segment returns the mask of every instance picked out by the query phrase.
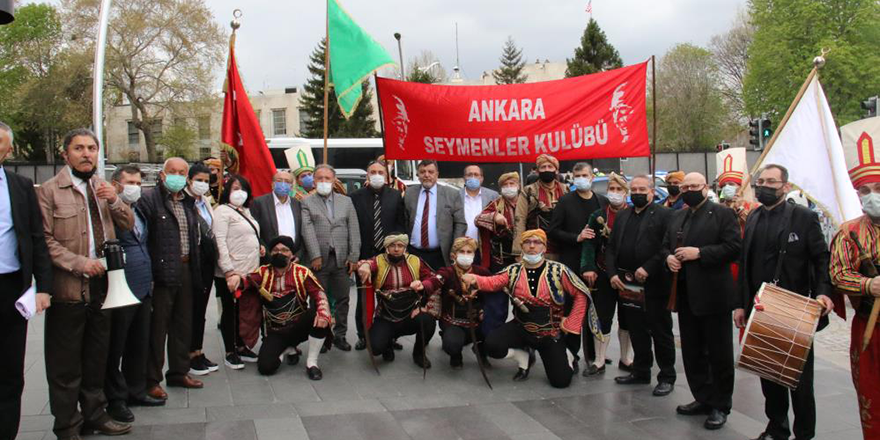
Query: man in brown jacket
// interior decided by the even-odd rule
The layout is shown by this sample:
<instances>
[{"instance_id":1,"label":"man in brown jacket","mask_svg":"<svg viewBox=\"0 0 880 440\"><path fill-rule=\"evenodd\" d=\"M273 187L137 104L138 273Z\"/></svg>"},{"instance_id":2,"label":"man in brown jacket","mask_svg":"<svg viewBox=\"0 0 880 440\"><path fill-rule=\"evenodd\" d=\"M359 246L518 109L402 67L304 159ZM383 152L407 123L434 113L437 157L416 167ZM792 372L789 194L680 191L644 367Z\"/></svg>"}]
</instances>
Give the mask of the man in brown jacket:
<instances>
[{"instance_id":1,"label":"man in brown jacket","mask_svg":"<svg viewBox=\"0 0 880 440\"><path fill-rule=\"evenodd\" d=\"M105 265L101 262L105 240L115 239L114 226L130 231L134 222L132 210L117 195L113 187L95 174L99 151L97 136L88 129L75 129L64 137L62 155L68 166L40 187L38 198L43 217L44 231L53 266L52 305L47 311L45 327L45 353L51 412L55 418L53 430L59 439L79 439L80 435L97 432L109 435L124 434L131 430L130 425L113 421L105 411L107 403L103 389L109 343L110 321L109 312L101 310L107 291Z\"/></svg>"}]
</instances>

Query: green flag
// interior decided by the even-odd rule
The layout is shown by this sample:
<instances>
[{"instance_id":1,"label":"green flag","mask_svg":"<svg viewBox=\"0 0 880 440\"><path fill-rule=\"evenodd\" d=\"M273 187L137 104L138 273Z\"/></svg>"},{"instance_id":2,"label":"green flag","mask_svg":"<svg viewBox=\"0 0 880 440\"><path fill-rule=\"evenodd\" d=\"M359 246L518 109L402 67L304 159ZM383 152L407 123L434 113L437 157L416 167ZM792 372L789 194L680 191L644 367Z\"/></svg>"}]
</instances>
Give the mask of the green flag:
<instances>
[{"instance_id":1,"label":"green flag","mask_svg":"<svg viewBox=\"0 0 880 440\"><path fill-rule=\"evenodd\" d=\"M388 52L368 34L358 26L345 10L339 5L337 0L328 0L328 29L329 39L328 48L330 56L330 82L334 86L338 103L345 117L349 118L360 101L362 96L362 82L366 79L375 71L383 67L395 64Z\"/></svg>"}]
</instances>

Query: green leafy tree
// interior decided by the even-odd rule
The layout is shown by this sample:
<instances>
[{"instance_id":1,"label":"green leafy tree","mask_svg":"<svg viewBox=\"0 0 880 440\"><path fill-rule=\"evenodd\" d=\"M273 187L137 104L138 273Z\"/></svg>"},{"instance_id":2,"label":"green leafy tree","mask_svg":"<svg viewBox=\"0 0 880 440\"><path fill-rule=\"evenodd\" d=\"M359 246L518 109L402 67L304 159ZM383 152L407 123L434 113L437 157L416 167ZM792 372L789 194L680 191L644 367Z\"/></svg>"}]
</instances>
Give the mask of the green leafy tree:
<instances>
[{"instance_id":1,"label":"green leafy tree","mask_svg":"<svg viewBox=\"0 0 880 440\"><path fill-rule=\"evenodd\" d=\"M812 60L825 48L831 50L826 56L827 63L820 71L820 79L838 125L843 125L864 116L858 102L876 94L880 87L880 3L875 0L750 0L750 19L756 28L753 41L750 47L746 74L743 83L743 92L746 110L751 116L766 112L775 115L774 124L784 115L812 67Z\"/></svg>"},{"instance_id":2,"label":"green leafy tree","mask_svg":"<svg viewBox=\"0 0 880 440\"><path fill-rule=\"evenodd\" d=\"M581 45L575 49L574 57L567 60L566 77L572 77L600 72L608 70L622 67L622 61L617 50L608 42L605 34L594 19L591 18L581 38Z\"/></svg>"},{"instance_id":3,"label":"green leafy tree","mask_svg":"<svg viewBox=\"0 0 880 440\"><path fill-rule=\"evenodd\" d=\"M196 158L195 149L198 138L198 133L184 120L181 119L176 121L161 134L157 139L157 144L163 147L164 155L166 158L173 157L180 157L189 160Z\"/></svg>"},{"instance_id":4,"label":"green leafy tree","mask_svg":"<svg viewBox=\"0 0 880 440\"><path fill-rule=\"evenodd\" d=\"M525 63L523 60L522 49L517 47L513 39L510 35L505 43L500 61L502 66L493 72L492 74L496 84L513 84L524 83L527 79L527 75L523 74Z\"/></svg>"},{"instance_id":5,"label":"green leafy tree","mask_svg":"<svg viewBox=\"0 0 880 440\"><path fill-rule=\"evenodd\" d=\"M311 76L303 87L303 93L300 99L301 108L308 116L304 123L305 129L299 136L310 138L323 138L324 61L326 46L326 42L323 38L311 55L308 69ZM345 119L336 101L335 91L331 88L329 94L328 125L328 137L335 138L369 138L378 136L375 125L371 103L372 93L367 80L363 84L363 95L362 99L349 119Z\"/></svg>"}]
</instances>

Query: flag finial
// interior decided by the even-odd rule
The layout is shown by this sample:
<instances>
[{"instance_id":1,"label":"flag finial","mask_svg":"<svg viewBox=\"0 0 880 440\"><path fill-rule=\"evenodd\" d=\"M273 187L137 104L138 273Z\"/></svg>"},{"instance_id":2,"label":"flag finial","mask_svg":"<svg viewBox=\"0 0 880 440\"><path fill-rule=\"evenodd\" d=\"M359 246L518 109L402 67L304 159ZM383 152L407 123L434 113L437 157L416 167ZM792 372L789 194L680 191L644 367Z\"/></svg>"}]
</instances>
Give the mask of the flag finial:
<instances>
[{"instance_id":1,"label":"flag finial","mask_svg":"<svg viewBox=\"0 0 880 440\"><path fill-rule=\"evenodd\" d=\"M821 50L821 54L818 56L814 58L813 63L816 69L822 68L825 64L826 60L825 61L825 57L830 51L830 49L826 48L822 48Z\"/></svg>"},{"instance_id":2,"label":"flag finial","mask_svg":"<svg viewBox=\"0 0 880 440\"><path fill-rule=\"evenodd\" d=\"M234 19L231 21L230 25L234 33L241 26L240 17L242 16L242 12L240 9L236 9L233 11L233 15Z\"/></svg>"}]
</instances>

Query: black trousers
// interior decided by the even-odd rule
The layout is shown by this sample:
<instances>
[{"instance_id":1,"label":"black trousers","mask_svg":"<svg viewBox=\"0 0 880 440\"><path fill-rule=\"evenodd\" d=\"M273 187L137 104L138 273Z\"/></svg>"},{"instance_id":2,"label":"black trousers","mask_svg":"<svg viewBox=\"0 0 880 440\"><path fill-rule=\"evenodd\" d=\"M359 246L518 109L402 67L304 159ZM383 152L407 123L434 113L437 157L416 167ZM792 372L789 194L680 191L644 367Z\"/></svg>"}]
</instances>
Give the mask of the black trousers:
<instances>
[{"instance_id":1,"label":"black trousers","mask_svg":"<svg viewBox=\"0 0 880 440\"><path fill-rule=\"evenodd\" d=\"M538 337L528 332L517 321L509 321L487 336L485 344L487 355L500 360L506 356L509 349L524 349L531 348L539 352L547 377L552 386L558 388L565 388L570 385L573 374L566 352L567 347L564 340L551 337Z\"/></svg>"},{"instance_id":2,"label":"black trousers","mask_svg":"<svg viewBox=\"0 0 880 440\"><path fill-rule=\"evenodd\" d=\"M0 351L3 355L0 359L0 439L15 439L19 428L21 412L21 399L24 386L24 374L27 328L27 322L15 308L14 303L20 296L22 292L22 279L20 271L12 273L0 275Z\"/></svg>"},{"instance_id":3,"label":"black trousers","mask_svg":"<svg viewBox=\"0 0 880 440\"><path fill-rule=\"evenodd\" d=\"M214 279L213 275L214 271L213 263L209 263L202 266L200 275L201 279L200 287L193 290L193 301L192 334L190 350L192 352L202 350L203 346L206 321L206 312Z\"/></svg>"},{"instance_id":4,"label":"black trousers","mask_svg":"<svg viewBox=\"0 0 880 440\"><path fill-rule=\"evenodd\" d=\"M192 334L192 314L193 294L190 268L188 263L183 263L181 272L180 285L174 287L158 285L153 290L153 311L151 321L150 352L147 364L147 385L148 389L162 382L163 377L162 373L165 362L166 342L167 338L168 368L164 378L172 380L179 379L188 374L190 363L189 353Z\"/></svg>"},{"instance_id":5,"label":"black trousers","mask_svg":"<svg viewBox=\"0 0 880 440\"><path fill-rule=\"evenodd\" d=\"M793 391L785 387L761 378L762 391L765 398L765 413L769 420L765 433L772 434L774 438L782 438L787 439L791 434L788 415L789 409L789 395L794 415L793 433L797 440L807 440L815 437L816 415L816 407L814 395L814 361L813 350L811 349L804 367L798 387Z\"/></svg>"},{"instance_id":6,"label":"black trousers","mask_svg":"<svg viewBox=\"0 0 880 440\"><path fill-rule=\"evenodd\" d=\"M689 387L696 401L729 414L731 408L734 383L732 313L727 312L696 317L691 311L687 299L688 293L682 282L678 286L678 309L682 356Z\"/></svg>"},{"instance_id":7,"label":"black trousers","mask_svg":"<svg viewBox=\"0 0 880 440\"><path fill-rule=\"evenodd\" d=\"M592 361L595 359L595 344L593 338L586 334L583 330L585 326L589 328L586 318L582 324L582 335L568 334L561 335L566 347L577 357L583 341L584 345L584 356L585 360ZM566 302L564 312L567 317L573 305L573 299L566 293ZM587 329L587 333L591 332Z\"/></svg>"},{"instance_id":8,"label":"black trousers","mask_svg":"<svg viewBox=\"0 0 880 440\"><path fill-rule=\"evenodd\" d=\"M660 370L657 377L658 382L675 383L677 376L675 369L676 351L673 332L673 322L671 312L666 309L668 296L648 294L643 308L624 306L619 307L618 314L623 313L627 322L634 353L633 374L640 377L650 377L653 364L655 357Z\"/></svg>"},{"instance_id":9,"label":"black trousers","mask_svg":"<svg viewBox=\"0 0 880 440\"><path fill-rule=\"evenodd\" d=\"M420 313L414 318L408 318L398 322L392 322L380 317L375 319L370 329L370 337L371 347L374 355L379 355L390 349L393 341L400 337L408 335L415 335L416 338L413 349L413 356L422 356L422 346L427 347L435 331L435 319L426 313Z\"/></svg>"},{"instance_id":10,"label":"black trousers","mask_svg":"<svg viewBox=\"0 0 880 440\"><path fill-rule=\"evenodd\" d=\"M442 347L443 351L453 357L461 357L463 349L466 345L474 342L471 336L470 330L466 328L454 325L441 321L439 325L441 332ZM475 328L475 332L477 339L479 350L485 353L484 340L481 334L479 328Z\"/></svg>"},{"instance_id":11,"label":"black trousers","mask_svg":"<svg viewBox=\"0 0 880 440\"><path fill-rule=\"evenodd\" d=\"M408 248L408 252L419 257L428 264L434 272L447 265L444 257L440 248L429 250L424 250L416 248L410 245Z\"/></svg>"},{"instance_id":12,"label":"black trousers","mask_svg":"<svg viewBox=\"0 0 880 440\"><path fill-rule=\"evenodd\" d=\"M268 329L262 343L258 357L257 368L260 375L273 375L279 368L281 364L280 356L289 347L295 347L301 343L307 341L309 337L320 338L325 338L330 335L329 328L317 328L313 326L316 314L315 310L310 308L301 315L298 320L285 329L278 330Z\"/></svg>"},{"instance_id":13,"label":"black trousers","mask_svg":"<svg viewBox=\"0 0 880 440\"><path fill-rule=\"evenodd\" d=\"M84 422L100 424L110 419L105 410L107 401L104 392L104 385L111 323L110 312L101 310L106 286L106 277L91 278L89 289L92 303L83 302L69 303L55 302L46 310L45 333L45 356L51 414L55 417L53 432L60 438L78 435Z\"/></svg>"},{"instance_id":14,"label":"black trousers","mask_svg":"<svg viewBox=\"0 0 880 440\"><path fill-rule=\"evenodd\" d=\"M625 319L623 316L623 307L618 308L618 292L611 287L609 278L604 273L600 273L596 280L595 287L591 294L598 315L601 332L606 335L611 333L616 308L619 316L619 323L622 329Z\"/></svg>"},{"instance_id":15,"label":"black trousers","mask_svg":"<svg viewBox=\"0 0 880 440\"><path fill-rule=\"evenodd\" d=\"M150 335L150 324L152 308L152 298L149 296L141 300L139 305L120 308L111 310L111 328L105 385L105 393L108 401L127 401L131 399L144 400L146 393L146 374Z\"/></svg>"},{"instance_id":16,"label":"black trousers","mask_svg":"<svg viewBox=\"0 0 880 440\"><path fill-rule=\"evenodd\" d=\"M222 311L220 319L220 329L226 353L232 353L238 348L244 348L246 346L238 330L239 314L238 304L234 297L233 293L229 291L225 279L219 277L215 279L215 286L217 294L222 306Z\"/></svg>"}]
</instances>

